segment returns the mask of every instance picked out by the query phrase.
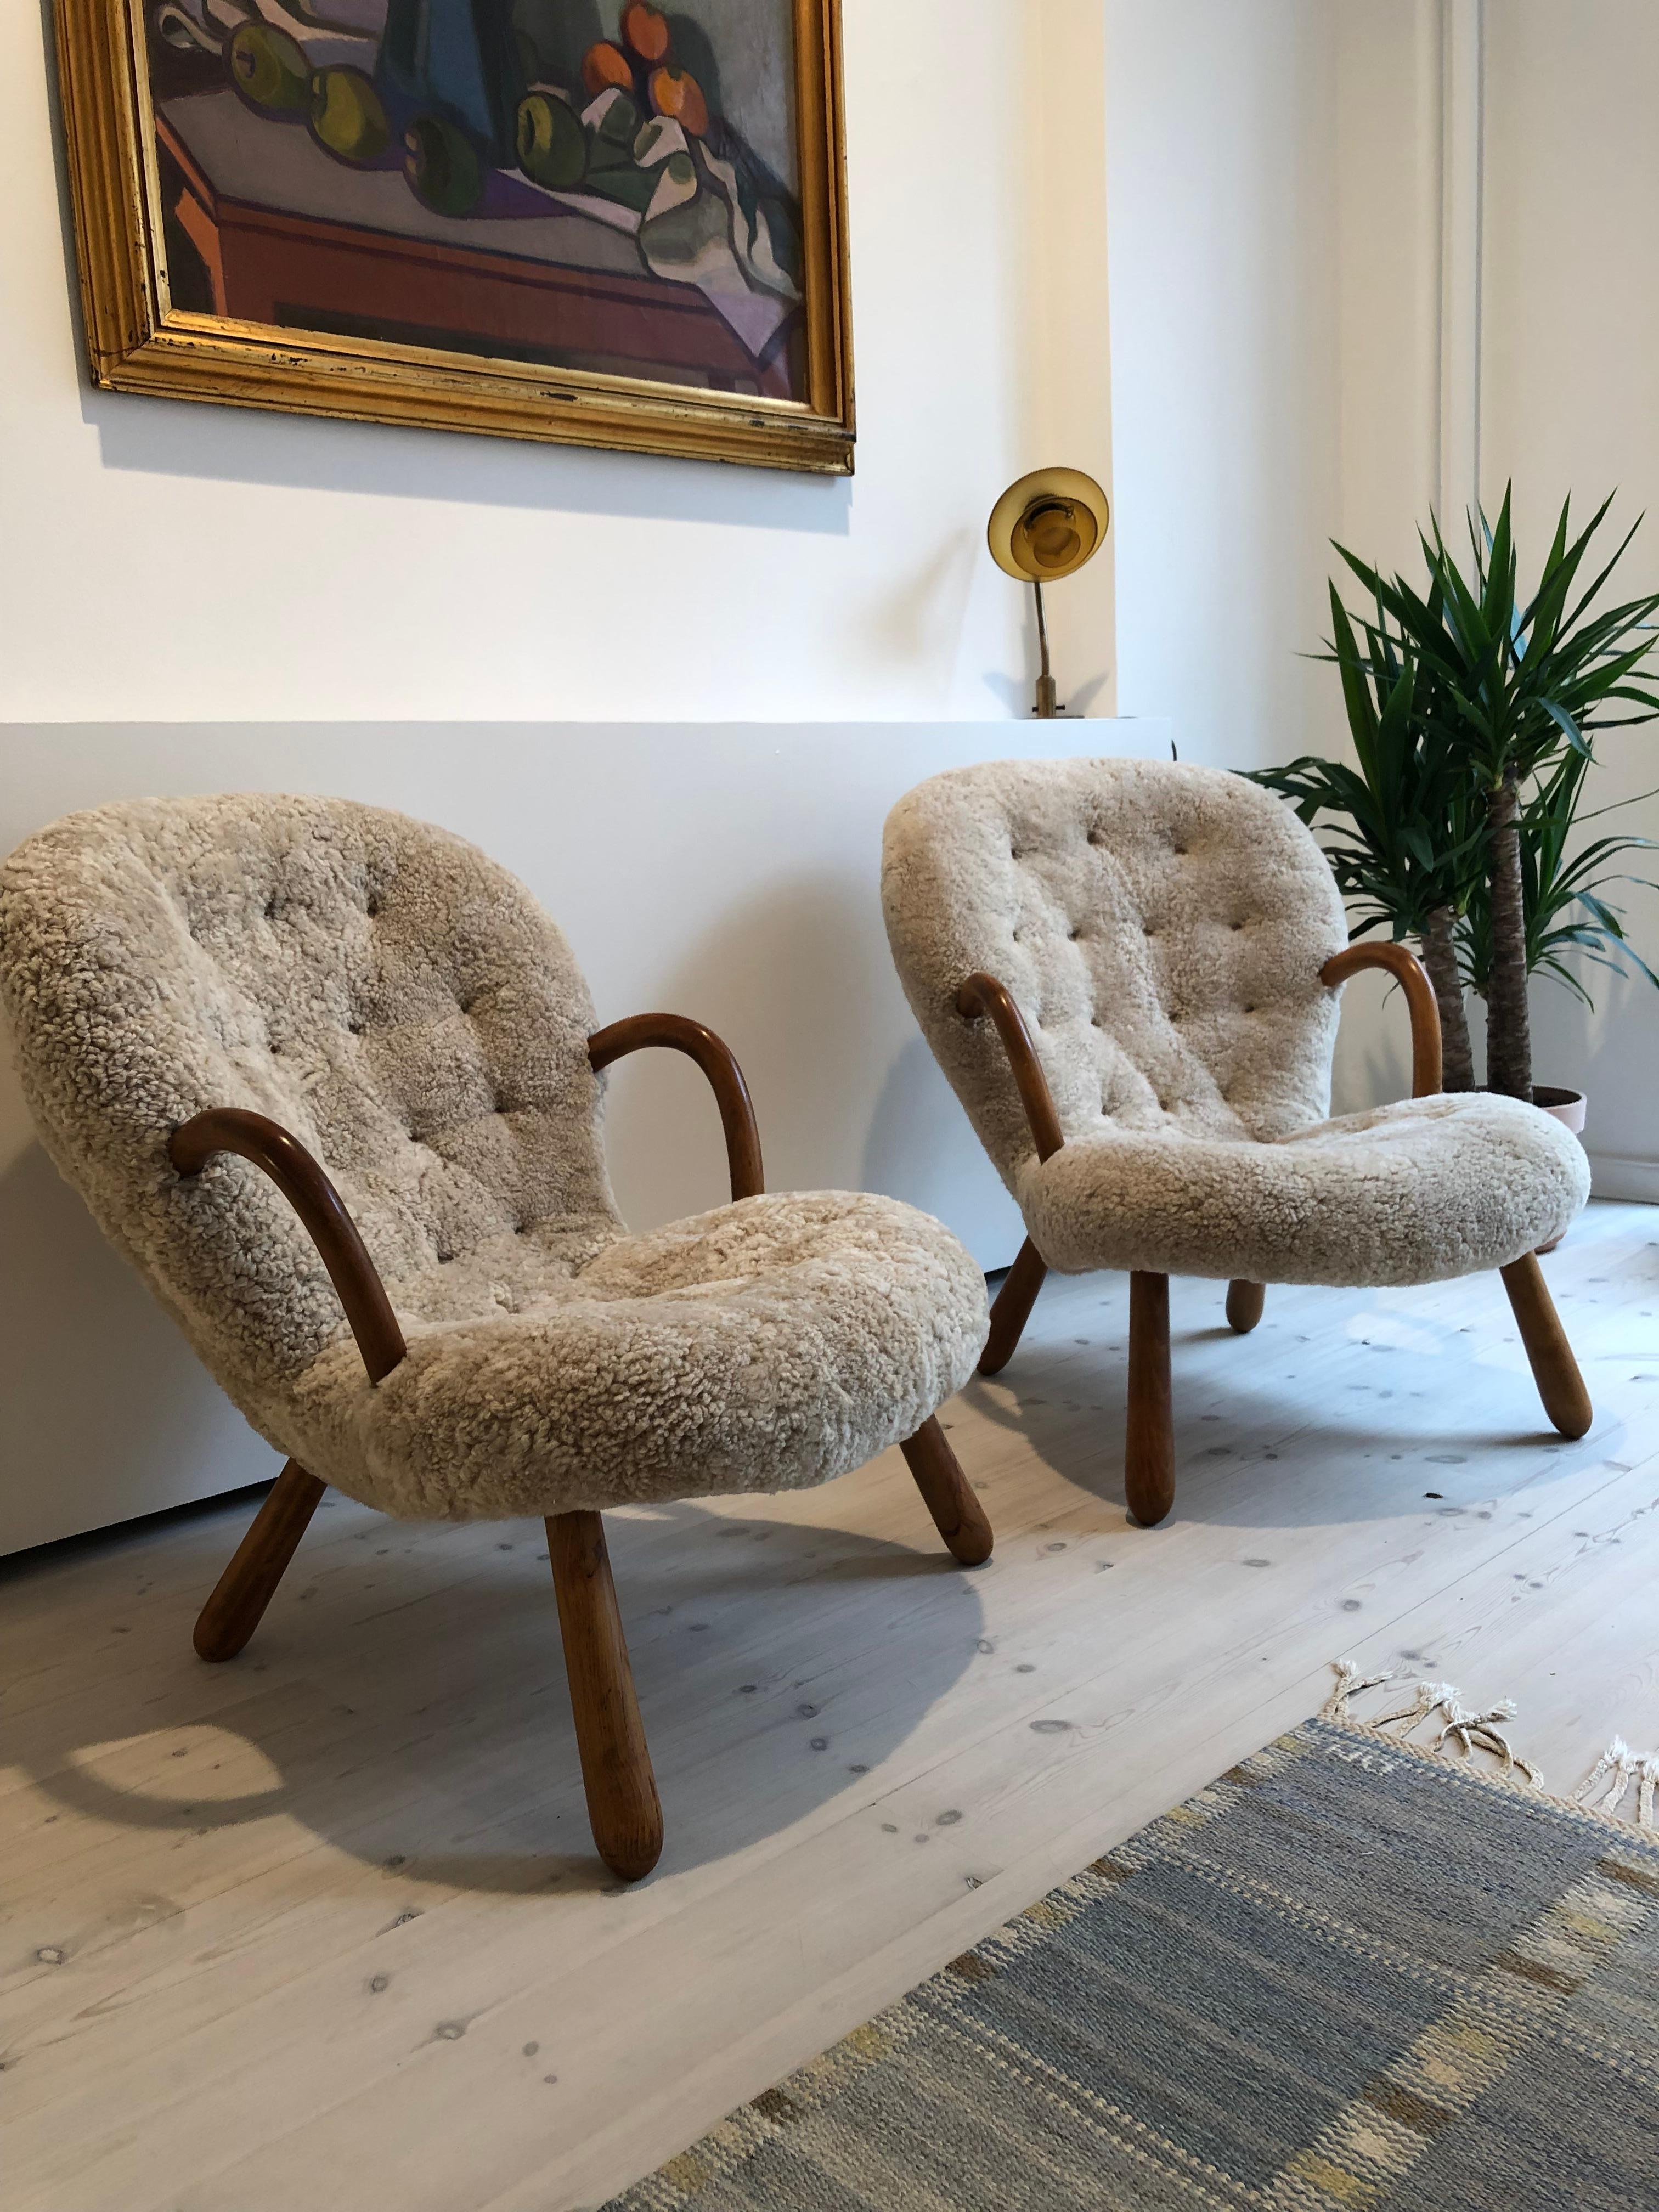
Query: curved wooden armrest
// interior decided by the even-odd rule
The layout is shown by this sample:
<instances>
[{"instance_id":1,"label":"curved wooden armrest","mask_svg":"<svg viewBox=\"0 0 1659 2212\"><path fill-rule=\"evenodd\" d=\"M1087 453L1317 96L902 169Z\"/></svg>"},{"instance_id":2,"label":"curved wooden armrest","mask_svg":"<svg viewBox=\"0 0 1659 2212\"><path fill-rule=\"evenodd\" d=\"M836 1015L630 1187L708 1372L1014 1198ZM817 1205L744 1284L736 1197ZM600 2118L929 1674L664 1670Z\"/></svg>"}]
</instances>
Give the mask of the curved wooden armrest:
<instances>
[{"instance_id":1,"label":"curved wooden armrest","mask_svg":"<svg viewBox=\"0 0 1659 2212\"><path fill-rule=\"evenodd\" d=\"M988 1014L996 1028L1008 1059L1040 1160L1045 1160L1064 1146L1063 1133L1048 1085L1023 1014L1006 986L995 977L982 971L971 975L959 988L956 1000L957 1012L970 1020Z\"/></svg>"},{"instance_id":2,"label":"curved wooden armrest","mask_svg":"<svg viewBox=\"0 0 1659 2212\"><path fill-rule=\"evenodd\" d=\"M247 1159L268 1175L289 1200L317 1248L338 1295L372 1382L378 1382L403 1360L406 1343L376 1269L342 1200L319 1164L301 1142L276 1121L250 1110L227 1108L201 1112L175 1129L168 1144L169 1158L181 1176L194 1177L216 1152L230 1152Z\"/></svg>"},{"instance_id":3,"label":"curved wooden armrest","mask_svg":"<svg viewBox=\"0 0 1659 2212\"><path fill-rule=\"evenodd\" d=\"M1362 942L1351 945L1328 961L1320 970L1322 982L1334 988L1360 970L1375 968L1389 971L1404 989L1408 1004L1413 1045L1413 1097L1437 1096L1443 1088L1443 1043L1438 1006L1430 978L1416 956L1402 943Z\"/></svg>"},{"instance_id":4,"label":"curved wooden armrest","mask_svg":"<svg viewBox=\"0 0 1659 2212\"><path fill-rule=\"evenodd\" d=\"M589 1060L597 1073L628 1054L646 1047L662 1047L680 1051L696 1061L709 1082L718 1106L726 1141L733 1201L764 1193L764 1180L760 1141L751 1099L737 1060L725 1042L707 1026L675 1014L653 1012L626 1018L603 1028L588 1039Z\"/></svg>"}]
</instances>

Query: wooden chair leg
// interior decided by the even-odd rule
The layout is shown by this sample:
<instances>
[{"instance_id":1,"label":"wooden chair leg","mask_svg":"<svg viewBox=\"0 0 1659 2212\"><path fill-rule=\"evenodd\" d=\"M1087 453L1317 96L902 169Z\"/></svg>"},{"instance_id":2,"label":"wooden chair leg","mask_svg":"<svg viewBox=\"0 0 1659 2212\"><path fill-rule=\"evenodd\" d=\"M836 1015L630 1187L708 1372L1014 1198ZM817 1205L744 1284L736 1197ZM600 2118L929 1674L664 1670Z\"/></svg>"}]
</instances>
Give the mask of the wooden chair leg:
<instances>
[{"instance_id":1,"label":"wooden chair leg","mask_svg":"<svg viewBox=\"0 0 1659 2212\"><path fill-rule=\"evenodd\" d=\"M1551 1298L1535 1255L1529 1253L1499 1270L1545 1409L1553 1426L1565 1437L1575 1439L1587 1433L1594 1419L1593 1407L1571 1346Z\"/></svg>"},{"instance_id":2,"label":"wooden chair leg","mask_svg":"<svg viewBox=\"0 0 1659 2212\"><path fill-rule=\"evenodd\" d=\"M574 1510L547 1517L545 1524L589 1818L595 1844L604 1863L623 1881L639 1881L655 1866L663 1845L663 1820L617 1601L602 1520L597 1510Z\"/></svg>"},{"instance_id":3,"label":"wooden chair leg","mask_svg":"<svg viewBox=\"0 0 1659 2212\"><path fill-rule=\"evenodd\" d=\"M1239 1279L1230 1282L1225 1309L1228 1322L1237 1334L1249 1334L1257 1326L1262 1316L1265 1303L1265 1285Z\"/></svg>"},{"instance_id":4,"label":"wooden chair leg","mask_svg":"<svg viewBox=\"0 0 1659 2212\"><path fill-rule=\"evenodd\" d=\"M198 1656L209 1662L226 1662L240 1654L254 1632L325 1491L326 1486L290 1459L285 1466L198 1618L192 1639Z\"/></svg>"},{"instance_id":5,"label":"wooden chair leg","mask_svg":"<svg viewBox=\"0 0 1659 2212\"><path fill-rule=\"evenodd\" d=\"M949 1551L963 1565L978 1565L990 1557L994 1546L994 1532L978 1498L966 1478L935 1416L900 1445L920 1492Z\"/></svg>"},{"instance_id":6,"label":"wooden chair leg","mask_svg":"<svg viewBox=\"0 0 1659 2212\"><path fill-rule=\"evenodd\" d=\"M997 1373L1005 1366L1017 1347L1048 1270L1031 1240L1025 1239L992 1306L989 1335L977 1370L987 1376Z\"/></svg>"},{"instance_id":7,"label":"wooden chair leg","mask_svg":"<svg viewBox=\"0 0 1659 2212\"><path fill-rule=\"evenodd\" d=\"M1144 1527L1155 1526L1170 1512L1175 1495L1168 1276L1137 1272L1131 1274L1128 1402L1125 1473L1127 1500L1132 1516Z\"/></svg>"}]
</instances>

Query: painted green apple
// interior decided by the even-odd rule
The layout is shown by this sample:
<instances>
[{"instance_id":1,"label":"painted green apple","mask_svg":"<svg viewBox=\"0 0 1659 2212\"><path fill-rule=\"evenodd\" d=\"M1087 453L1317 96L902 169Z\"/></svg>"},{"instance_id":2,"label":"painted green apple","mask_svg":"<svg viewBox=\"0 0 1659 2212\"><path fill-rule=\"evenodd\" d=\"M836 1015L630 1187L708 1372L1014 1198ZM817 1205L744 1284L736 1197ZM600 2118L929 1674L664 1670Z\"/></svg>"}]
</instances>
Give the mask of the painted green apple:
<instances>
[{"instance_id":1,"label":"painted green apple","mask_svg":"<svg viewBox=\"0 0 1659 2212\"><path fill-rule=\"evenodd\" d=\"M580 182L587 162L586 136L580 118L566 102L548 93L534 92L520 103L517 119L517 150L520 167L533 181L551 189L569 189Z\"/></svg>"},{"instance_id":2,"label":"painted green apple","mask_svg":"<svg viewBox=\"0 0 1659 2212\"><path fill-rule=\"evenodd\" d=\"M311 128L317 140L330 152L348 163L366 164L377 161L389 144L390 131L384 107L369 76L355 68L338 66L319 70L313 79L311 89Z\"/></svg>"},{"instance_id":3,"label":"painted green apple","mask_svg":"<svg viewBox=\"0 0 1659 2212\"><path fill-rule=\"evenodd\" d=\"M482 197L484 179L479 156L468 137L446 118L429 114L415 118L405 132L405 175L416 197L434 212L451 216L469 215Z\"/></svg>"},{"instance_id":4,"label":"painted green apple","mask_svg":"<svg viewBox=\"0 0 1659 2212\"><path fill-rule=\"evenodd\" d=\"M308 59L298 42L284 32L264 21L246 21L237 26L224 51L232 85L250 105L267 112L305 112L310 105L312 71Z\"/></svg>"}]
</instances>

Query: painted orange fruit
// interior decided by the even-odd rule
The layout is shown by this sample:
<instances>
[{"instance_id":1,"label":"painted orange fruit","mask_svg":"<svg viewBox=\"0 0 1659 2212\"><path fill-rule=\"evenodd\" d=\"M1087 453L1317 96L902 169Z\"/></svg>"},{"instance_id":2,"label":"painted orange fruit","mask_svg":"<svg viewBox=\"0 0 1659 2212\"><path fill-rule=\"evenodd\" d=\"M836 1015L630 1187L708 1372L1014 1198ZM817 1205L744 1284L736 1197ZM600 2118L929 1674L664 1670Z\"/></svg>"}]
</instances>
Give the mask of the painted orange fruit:
<instances>
[{"instance_id":1,"label":"painted orange fruit","mask_svg":"<svg viewBox=\"0 0 1659 2212\"><path fill-rule=\"evenodd\" d=\"M622 14L621 33L624 45L643 61L654 64L665 60L670 44L670 29L666 16L648 4L647 0L630 0Z\"/></svg>"},{"instance_id":2,"label":"painted orange fruit","mask_svg":"<svg viewBox=\"0 0 1659 2212\"><path fill-rule=\"evenodd\" d=\"M709 117L706 99L696 79L689 73L670 65L658 68L651 75L648 89L653 106L659 114L678 121L688 134L701 137L708 129Z\"/></svg>"},{"instance_id":3,"label":"painted orange fruit","mask_svg":"<svg viewBox=\"0 0 1659 2212\"><path fill-rule=\"evenodd\" d=\"M583 60L582 71L584 85L590 96L596 97L608 88L617 88L631 92L634 83L633 70L626 57L616 45L608 41L599 41L590 47Z\"/></svg>"}]
</instances>

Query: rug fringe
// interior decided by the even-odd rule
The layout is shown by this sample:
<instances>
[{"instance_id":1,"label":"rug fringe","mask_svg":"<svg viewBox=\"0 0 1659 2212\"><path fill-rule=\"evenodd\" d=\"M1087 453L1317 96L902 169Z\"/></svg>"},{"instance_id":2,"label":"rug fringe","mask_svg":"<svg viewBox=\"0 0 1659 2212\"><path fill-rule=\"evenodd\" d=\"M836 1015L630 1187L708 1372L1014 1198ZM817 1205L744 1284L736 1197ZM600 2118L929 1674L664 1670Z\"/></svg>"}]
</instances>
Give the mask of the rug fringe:
<instances>
[{"instance_id":1,"label":"rug fringe","mask_svg":"<svg viewBox=\"0 0 1659 2212\"><path fill-rule=\"evenodd\" d=\"M1455 1686L1402 1675L1392 1668L1364 1676L1352 1660L1333 1662L1335 1682L1321 1715L1326 1721L1380 1733L1393 1729L1396 1741L1407 1742L1419 1729L1437 1719L1442 1724L1431 1742L1413 1744L1413 1748L1432 1756L1443 1753L1449 1743L1466 1758L1480 1750L1500 1760L1499 1778L1512 1781L1518 1773L1540 1792L1544 1787L1541 1771L1515 1750L1503 1726L1516 1717L1517 1708L1513 1698L1503 1698L1480 1711L1466 1707ZM1655 1798L1659 1790L1659 1753L1637 1753L1620 1737L1614 1738L1570 1802L1643 1829L1659 1829ZM1406 1700L1370 1721L1359 1721L1350 1711L1353 1698L1391 1686L1406 1692ZM1633 1784L1636 1794L1633 1820L1620 1811Z\"/></svg>"},{"instance_id":2,"label":"rug fringe","mask_svg":"<svg viewBox=\"0 0 1659 2212\"><path fill-rule=\"evenodd\" d=\"M1659 1784L1659 1753L1635 1753L1621 1737L1614 1737L1575 1796L1573 1801L1608 1814L1617 1814L1633 1780L1637 1788L1635 1826L1651 1829L1659 1825L1655 1817L1656 1784Z\"/></svg>"}]
</instances>

